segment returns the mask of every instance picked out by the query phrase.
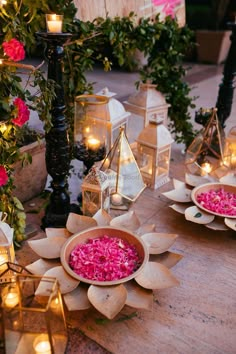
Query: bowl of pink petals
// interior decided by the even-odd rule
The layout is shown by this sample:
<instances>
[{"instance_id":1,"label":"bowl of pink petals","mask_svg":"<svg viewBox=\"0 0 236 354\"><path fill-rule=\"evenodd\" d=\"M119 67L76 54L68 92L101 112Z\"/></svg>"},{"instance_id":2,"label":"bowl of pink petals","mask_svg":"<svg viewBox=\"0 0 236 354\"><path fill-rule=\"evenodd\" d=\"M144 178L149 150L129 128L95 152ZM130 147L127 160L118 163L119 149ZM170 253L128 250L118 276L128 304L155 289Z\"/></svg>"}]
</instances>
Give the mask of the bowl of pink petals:
<instances>
[{"instance_id":1,"label":"bowl of pink petals","mask_svg":"<svg viewBox=\"0 0 236 354\"><path fill-rule=\"evenodd\" d=\"M236 185L227 184L219 183L208 183L195 187L192 191L191 196L193 201L195 205L206 212L222 217L229 218L236 218Z\"/></svg>"},{"instance_id":2,"label":"bowl of pink petals","mask_svg":"<svg viewBox=\"0 0 236 354\"><path fill-rule=\"evenodd\" d=\"M124 229L107 226L102 227L95 227L85 230L70 237L63 246L61 252L61 261L64 268L71 276L83 282L95 285L106 286L114 285L126 282L134 278L140 273L144 266L148 262L149 256L147 248L141 238L130 232Z\"/></svg>"}]
</instances>

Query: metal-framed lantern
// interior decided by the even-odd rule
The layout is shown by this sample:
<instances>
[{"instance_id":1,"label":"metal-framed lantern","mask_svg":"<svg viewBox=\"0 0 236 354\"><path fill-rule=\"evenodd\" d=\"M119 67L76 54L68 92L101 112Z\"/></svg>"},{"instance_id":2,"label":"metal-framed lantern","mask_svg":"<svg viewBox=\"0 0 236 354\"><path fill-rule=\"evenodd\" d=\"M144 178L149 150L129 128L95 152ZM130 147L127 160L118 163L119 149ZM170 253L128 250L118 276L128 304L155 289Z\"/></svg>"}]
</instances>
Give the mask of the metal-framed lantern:
<instances>
[{"instance_id":1,"label":"metal-framed lantern","mask_svg":"<svg viewBox=\"0 0 236 354\"><path fill-rule=\"evenodd\" d=\"M142 131L139 135L137 139L137 159L138 163L143 179L147 186L153 189L157 189L158 188L169 181L169 170L171 151L171 144L174 143L170 133L163 123L163 119L159 117L159 121L150 119L149 123Z\"/></svg>"},{"instance_id":2,"label":"metal-framed lantern","mask_svg":"<svg viewBox=\"0 0 236 354\"><path fill-rule=\"evenodd\" d=\"M224 154L224 160L227 165L232 170L236 170L236 126L231 128L226 138Z\"/></svg>"},{"instance_id":3,"label":"metal-framed lantern","mask_svg":"<svg viewBox=\"0 0 236 354\"><path fill-rule=\"evenodd\" d=\"M86 175L95 162L103 160L106 154L107 132L106 122L102 117L107 115L107 106L108 100L105 96L91 95L82 95L75 98L75 105L74 128L75 158L83 162L86 167L84 174Z\"/></svg>"},{"instance_id":4,"label":"metal-framed lantern","mask_svg":"<svg viewBox=\"0 0 236 354\"><path fill-rule=\"evenodd\" d=\"M129 203L135 201L146 187L145 183L143 181L139 168L132 151L123 127L120 128L120 133L113 146L108 153L101 166L101 170L105 172L108 176L110 188L111 202L111 208L117 207L122 210L125 205L127 210L127 205L126 200Z\"/></svg>"},{"instance_id":5,"label":"metal-framed lantern","mask_svg":"<svg viewBox=\"0 0 236 354\"><path fill-rule=\"evenodd\" d=\"M157 85L149 83L141 83L137 92L136 92L129 97L128 100L123 102L124 106L127 110L135 115L143 117L144 121L144 128L148 125L149 121L158 121L162 120L166 124L168 113L168 108L170 105L166 103L165 98L161 92L157 91Z\"/></svg>"},{"instance_id":6,"label":"metal-framed lantern","mask_svg":"<svg viewBox=\"0 0 236 354\"><path fill-rule=\"evenodd\" d=\"M14 250L13 239L14 229L9 226L4 220L5 220L7 216L6 214L1 222L0 220L0 274L4 269L4 263L9 262L10 262L14 263L15 259L15 254ZM1 211L1 215L2 217L2 213Z\"/></svg>"},{"instance_id":7,"label":"metal-framed lantern","mask_svg":"<svg viewBox=\"0 0 236 354\"><path fill-rule=\"evenodd\" d=\"M110 196L109 181L107 175L103 172L97 167L92 167L90 171L83 181L81 185L82 193L82 205L83 215L88 216L92 216L100 209L102 209L109 213L110 201Z\"/></svg>"},{"instance_id":8,"label":"metal-framed lantern","mask_svg":"<svg viewBox=\"0 0 236 354\"><path fill-rule=\"evenodd\" d=\"M115 141L119 135L120 129L120 127L124 127L125 131L127 131L128 121L128 119L131 114L130 112L127 112L121 102L120 102L115 98L113 97L117 94L113 92L110 92L108 88L106 86L105 88L98 92L97 95L101 96L105 96L108 100L107 106L106 109L105 114L100 114L99 116L106 121L107 131L107 151L109 151L113 145ZM102 108L100 105L99 109Z\"/></svg>"},{"instance_id":9,"label":"metal-framed lantern","mask_svg":"<svg viewBox=\"0 0 236 354\"><path fill-rule=\"evenodd\" d=\"M218 119L217 114L217 108L205 109L202 108L196 113L208 119L206 125L196 136L193 141L189 146L186 151L185 160L186 170L190 179L191 175L201 177L207 178L209 177L218 179L227 173L228 169L225 157L224 156L225 136Z\"/></svg>"},{"instance_id":10,"label":"metal-framed lantern","mask_svg":"<svg viewBox=\"0 0 236 354\"><path fill-rule=\"evenodd\" d=\"M55 278L30 275L17 275L15 282L9 284L3 288L1 295L1 301L2 321L4 338L5 354L19 354L23 353L46 354L61 354L65 353L68 339L63 304L58 282Z\"/></svg>"}]
</instances>

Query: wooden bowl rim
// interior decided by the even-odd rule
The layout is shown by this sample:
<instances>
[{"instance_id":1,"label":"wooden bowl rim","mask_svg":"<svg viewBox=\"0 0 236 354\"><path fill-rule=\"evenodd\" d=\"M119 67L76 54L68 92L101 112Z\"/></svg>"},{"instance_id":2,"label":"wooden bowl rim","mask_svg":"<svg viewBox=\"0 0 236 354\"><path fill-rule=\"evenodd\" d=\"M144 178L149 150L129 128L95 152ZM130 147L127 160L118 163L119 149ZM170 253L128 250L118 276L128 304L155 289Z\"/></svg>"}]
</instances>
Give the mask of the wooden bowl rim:
<instances>
[{"instance_id":1,"label":"wooden bowl rim","mask_svg":"<svg viewBox=\"0 0 236 354\"><path fill-rule=\"evenodd\" d=\"M95 226L97 227L92 227L77 233L71 236L65 243L62 247L60 257L62 265L66 272L76 279L82 282L87 283L92 285L107 286L111 286L120 284L128 281L134 278L141 272L143 268L149 260L149 254L148 249L145 243L139 236L124 228L113 227L109 226ZM70 267L67 260L66 255L66 251L69 245L73 244L76 239L83 235L92 231L99 230L103 229L105 234L107 230L111 230L120 231L132 237L142 246L144 255L142 263L138 269L133 273L127 277L120 279L112 281L96 281L84 278L76 274ZM75 248L75 243L71 250ZM100 236L94 236L94 238Z\"/></svg>"},{"instance_id":2,"label":"wooden bowl rim","mask_svg":"<svg viewBox=\"0 0 236 354\"><path fill-rule=\"evenodd\" d=\"M226 214L222 214L214 212L203 207L196 199L196 195L210 190L211 189L218 190L216 189L222 188L226 188L225 190L236 194L236 185L218 182L211 182L207 183L197 186L192 190L191 195L192 200L196 206L208 213L211 214L221 217L228 218L236 219L236 216L231 216ZM232 188L233 190L233 191L231 190Z\"/></svg>"}]
</instances>

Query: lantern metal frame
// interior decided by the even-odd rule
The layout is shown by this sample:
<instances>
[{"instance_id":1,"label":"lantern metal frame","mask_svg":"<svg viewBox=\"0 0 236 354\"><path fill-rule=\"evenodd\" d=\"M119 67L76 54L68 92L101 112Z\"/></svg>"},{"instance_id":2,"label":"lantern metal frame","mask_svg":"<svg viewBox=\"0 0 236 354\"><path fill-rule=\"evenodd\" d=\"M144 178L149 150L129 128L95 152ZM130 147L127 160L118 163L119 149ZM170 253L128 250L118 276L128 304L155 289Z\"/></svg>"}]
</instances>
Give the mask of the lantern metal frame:
<instances>
[{"instance_id":1,"label":"lantern metal frame","mask_svg":"<svg viewBox=\"0 0 236 354\"><path fill-rule=\"evenodd\" d=\"M5 350L5 354L14 354L27 353L36 353L65 354L67 345L68 337L66 323L62 299L58 282L56 278L50 277L31 275L16 275L16 281L4 287L1 296L2 304L1 302L2 323L3 327Z\"/></svg>"},{"instance_id":2,"label":"lantern metal frame","mask_svg":"<svg viewBox=\"0 0 236 354\"><path fill-rule=\"evenodd\" d=\"M111 205L111 209L117 205L121 209L126 210L128 204L123 200L128 200L130 203L135 201L140 195L146 187L146 185L143 181L138 165L132 151L125 133L124 127L120 127L120 133L106 157L103 161L100 168L103 171L108 175L110 185ZM113 196L118 194L121 198L121 202L119 205L115 204L112 204Z\"/></svg>"},{"instance_id":3,"label":"lantern metal frame","mask_svg":"<svg viewBox=\"0 0 236 354\"><path fill-rule=\"evenodd\" d=\"M156 189L160 187L169 181L169 173L171 150L171 145L174 141L170 133L163 123L162 117L160 117L158 121L154 121L150 120L149 123L142 131L139 135L136 141L137 143L137 159L140 170L143 178L148 187L152 189Z\"/></svg>"},{"instance_id":4,"label":"lantern metal frame","mask_svg":"<svg viewBox=\"0 0 236 354\"><path fill-rule=\"evenodd\" d=\"M149 121L158 121L162 120L166 124L168 113L168 108L170 105L166 103L165 98L162 93L157 90L157 85L149 83L141 83L139 87L138 91L131 95L127 100L123 102L125 108L130 112L136 115L143 117L144 121L144 128L148 125Z\"/></svg>"},{"instance_id":5,"label":"lantern metal frame","mask_svg":"<svg viewBox=\"0 0 236 354\"><path fill-rule=\"evenodd\" d=\"M106 121L98 116L107 113L100 107L106 107L109 99L103 96L89 94L87 95L80 95L75 98L75 105L74 128L74 152L75 158L83 162L86 168L83 175L87 175L90 169L94 164L96 162L103 160L106 155L106 146L107 142L106 129Z\"/></svg>"},{"instance_id":6,"label":"lantern metal frame","mask_svg":"<svg viewBox=\"0 0 236 354\"><path fill-rule=\"evenodd\" d=\"M81 185L82 195L82 207L83 215L88 216L93 216L99 209L104 210L109 214L110 204L110 194L109 181L107 175L103 172L97 167L92 167L90 171L83 181Z\"/></svg>"},{"instance_id":7,"label":"lantern metal frame","mask_svg":"<svg viewBox=\"0 0 236 354\"><path fill-rule=\"evenodd\" d=\"M130 112L126 111L124 107L121 102L117 100L117 99L113 97L116 96L116 93L112 92L111 93L107 87L104 88L96 94L105 97L109 100L108 101L106 109L106 114L101 115L101 117L105 122L106 120L107 132L107 151L109 151L113 145L115 141L119 135L120 127L124 127L125 131L127 131L128 125L128 120L131 114Z\"/></svg>"},{"instance_id":8,"label":"lantern metal frame","mask_svg":"<svg viewBox=\"0 0 236 354\"><path fill-rule=\"evenodd\" d=\"M218 179L227 173L228 169L226 161L224 157L225 136L218 119L217 112L217 108L202 108L198 111L200 116L204 116L207 121L206 125L199 133L194 139L187 149L185 159L185 165L188 172L192 175L201 176L203 177L210 176L214 179Z\"/></svg>"}]
</instances>

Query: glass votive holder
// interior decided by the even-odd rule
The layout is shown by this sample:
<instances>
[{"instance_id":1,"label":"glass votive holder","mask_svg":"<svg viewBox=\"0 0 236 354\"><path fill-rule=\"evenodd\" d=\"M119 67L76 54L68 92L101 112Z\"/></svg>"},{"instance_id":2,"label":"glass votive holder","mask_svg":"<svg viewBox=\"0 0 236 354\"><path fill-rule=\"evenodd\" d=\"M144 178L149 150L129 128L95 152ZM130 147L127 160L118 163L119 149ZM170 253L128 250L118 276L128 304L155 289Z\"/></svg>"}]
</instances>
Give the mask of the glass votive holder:
<instances>
[{"instance_id":1,"label":"glass votive holder","mask_svg":"<svg viewBox=\"0 0 236 354\"><path fill-rule=\"evenodd\" d=\"M46 14L46 18L47 32L54 33L60 33L62 32L63 16L64 15L50 14Z\"/></svg>"}]
</instances>

